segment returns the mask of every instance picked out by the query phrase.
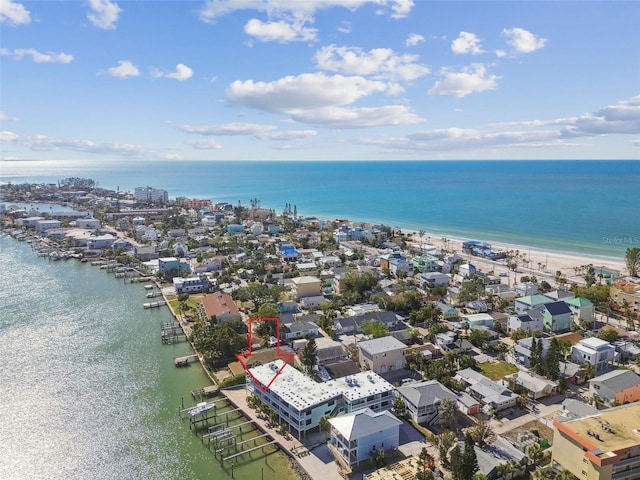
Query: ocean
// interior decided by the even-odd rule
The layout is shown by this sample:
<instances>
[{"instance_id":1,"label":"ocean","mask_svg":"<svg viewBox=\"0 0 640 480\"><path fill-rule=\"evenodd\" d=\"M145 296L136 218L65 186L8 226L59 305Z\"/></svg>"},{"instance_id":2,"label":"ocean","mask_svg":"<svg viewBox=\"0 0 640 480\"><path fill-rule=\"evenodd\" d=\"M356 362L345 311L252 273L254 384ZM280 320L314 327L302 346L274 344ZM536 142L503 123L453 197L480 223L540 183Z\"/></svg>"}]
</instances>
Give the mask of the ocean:
<instances>
[{"instance_id":1,"label":"ocean","mask_svg":"<svg viewBox=\"0 0 640 480\"><path fill-rule=\"evenodd\" d=\"M378 223L405 229L479 240L500 242L608 257L623 258L626 248L640 245L640 161L382 161L378 162L332 161L321 162L189 161L154 162L129 160L116 162L66 161L2 161L0 172L0 182L38 182L54 183L63 178L77 176L95 179L101 187L131 191L139 185L167 189L170 197L187 196L248 205L251 198L258 198L261 206L281 212L286 203L296 206L300 215Z\"/></svg>"}]
</instances>

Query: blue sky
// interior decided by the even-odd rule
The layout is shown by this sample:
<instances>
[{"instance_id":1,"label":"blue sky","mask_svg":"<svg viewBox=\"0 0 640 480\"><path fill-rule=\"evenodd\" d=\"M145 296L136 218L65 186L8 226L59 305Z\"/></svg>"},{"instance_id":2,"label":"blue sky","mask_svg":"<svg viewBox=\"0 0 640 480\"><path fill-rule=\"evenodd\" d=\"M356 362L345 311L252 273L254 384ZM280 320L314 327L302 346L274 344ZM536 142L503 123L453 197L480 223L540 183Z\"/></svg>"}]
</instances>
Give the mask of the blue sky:
<instances>
[{"instance_id":1,"label":"blue sky","mask_svg":"<svg viewBox=\"0 0 640 480\"><path fill-rule=\"evenodd\" d=\"M1 157L2 161L78 159L100 162L116 159L147 160L243 160L534 159L639 159L640 147L640 1L469 1L371 0L45 1L0 0L0 85Z\"/></svg>"}]
</instances>

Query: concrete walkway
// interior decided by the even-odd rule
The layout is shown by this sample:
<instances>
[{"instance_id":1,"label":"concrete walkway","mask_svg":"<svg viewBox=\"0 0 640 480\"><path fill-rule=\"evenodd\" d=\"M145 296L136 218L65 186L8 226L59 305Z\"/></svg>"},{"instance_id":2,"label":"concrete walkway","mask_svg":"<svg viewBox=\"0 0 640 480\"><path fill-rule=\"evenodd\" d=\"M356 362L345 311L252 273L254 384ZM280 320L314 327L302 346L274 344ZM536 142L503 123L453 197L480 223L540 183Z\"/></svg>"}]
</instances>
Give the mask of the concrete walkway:
<instances>
[{"instance_id":1,"label":"concrete walkway","mask_svg":"<svg viewBox=\"0 0 640 480\"><path fill-rule=\"evenodd\" d=\"M343 480L338 471L338 467L325 444L312 449L311 451L297 439L291 435L286 438L280 434L276 428L269 428L266 421L258 417L257 412L248 406L246 399L247 395L245 388L241 389L225 389L220 392L239 408L243 410L244 414L272 436L278 443L281 449L287 452L304 470L309 476L315 480ZM302 454L299 458L298 454Z\"/></svg>"}]
</instances>

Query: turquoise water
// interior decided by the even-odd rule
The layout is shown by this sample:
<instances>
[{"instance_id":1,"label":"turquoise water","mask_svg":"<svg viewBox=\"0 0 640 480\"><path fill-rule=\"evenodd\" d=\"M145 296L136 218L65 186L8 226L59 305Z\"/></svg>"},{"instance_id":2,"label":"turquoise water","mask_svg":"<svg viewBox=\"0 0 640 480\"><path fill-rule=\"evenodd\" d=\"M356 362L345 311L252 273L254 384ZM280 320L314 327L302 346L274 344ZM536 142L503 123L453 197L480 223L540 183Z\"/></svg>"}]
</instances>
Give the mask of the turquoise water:
<instances>
[{"instance_id":1,"label":"turquoise water","mask_svg":"<svg viewBox=\"0 0 640 480\"><path fill-rule=\"evenodd\" d=\"M168 190L170 198L181 196L197 197L248 205L250 198L257 197L263 206L282 211L286 202L296 206L300 214L375 222L402 228L483 240L509 242L528 246L622 258L626 247L640 245L640 161L431 161L417 162L397 161L375 162L117 162L97 164L88 162L3 162L0 182L54 182L69 175L91 177L104 187L131 191L137 186L151 186Z\"/></svg>"},{"instance_id":2,"label":"turquoise water","mask_svg":"<svg viewBox=\"0 0 640 480\"><path fill-rule=\"evenodd\" d=\"M229 464L224 469L190 429L187 421L179 418L178 409L184 397L185 405L192 405L190 391L210 384L204 373L198 366L177 369L172 358L189 353L189 344L163 345L160 340L160 324L171 319L167 309L146 310L141 307L145 300L143 285L126 283L103 270L74 260L51 262L37 256L28 245L0 234L0 396L0 479L29 479L231 479ZM236 464L234 475L236 479L259 479L263 467L265 479L293 479L283 454L271 454L267 466L261 461Z\"/></svg>"}]
</instances>

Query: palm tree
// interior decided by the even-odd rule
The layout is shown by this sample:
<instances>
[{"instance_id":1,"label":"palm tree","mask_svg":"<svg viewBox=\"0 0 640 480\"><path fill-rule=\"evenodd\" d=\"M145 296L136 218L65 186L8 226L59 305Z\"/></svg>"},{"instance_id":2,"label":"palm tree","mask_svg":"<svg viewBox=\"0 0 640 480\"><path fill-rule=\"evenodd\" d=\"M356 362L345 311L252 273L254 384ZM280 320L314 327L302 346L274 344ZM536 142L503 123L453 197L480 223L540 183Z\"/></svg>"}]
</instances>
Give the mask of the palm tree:
<instances>
[{"instance_id":1,"label":"palm tree","mask_svg":"<svg viewBox=\"0 0 640 480\"><path fill-rule=\"evenodd\" d=\"M563 469L557 473L554 478L554 480L575 480L576 477L574 476L572 472L566 469Z\"/></svg>"},{"instance_id":2,"label":"palm tree","mask_svg":"<svg viewBox=\"0 0 640 480\"><path fill-rule=\"evenodd\" d=\"M328 416L324 415L325 416L322 416L319 422L319 430L325 433L325 439L326 437L327 441L330 435L331 427Z\"/></svg>"},{"instance_id":3,"label":"palm tree","mask_svg":"<svg viewBox=\"0 0 640 480\"><path fill-rule=\"evenodd\" d=\"M586 362L582 364L582 368L584 369L585 373L585 380L589 380L595 377L595 369L593 365L590 362Z\"/></svg>"},{"instance_id":4,"label":"palm tree","mask_svg":"<svg viewBox=\"0 0 640 480\"><path fill-rule=\"evenodd\" d=\"M544 457L544 449L537 443L533 443L526 452L533 465L537 465L541 462Z\"/></svg>"}]
</instances>

